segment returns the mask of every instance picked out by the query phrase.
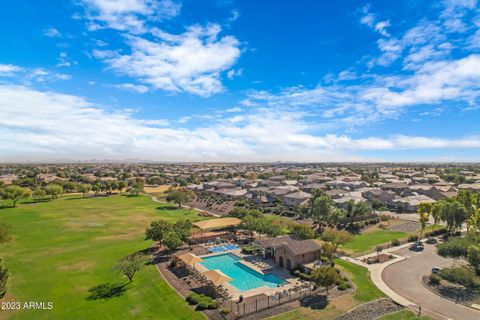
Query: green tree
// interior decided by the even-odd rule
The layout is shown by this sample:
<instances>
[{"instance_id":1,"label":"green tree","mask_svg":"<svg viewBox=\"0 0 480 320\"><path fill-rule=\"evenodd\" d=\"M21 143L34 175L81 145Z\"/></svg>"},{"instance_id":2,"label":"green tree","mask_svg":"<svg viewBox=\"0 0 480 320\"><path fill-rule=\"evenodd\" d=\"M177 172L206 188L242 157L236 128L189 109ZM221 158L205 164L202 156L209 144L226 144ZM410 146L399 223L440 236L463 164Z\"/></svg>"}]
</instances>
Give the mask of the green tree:
<instances>
[{"instance_id":1,"label":"green tree","mask_svg":"<svg viewBox=\"0 0 480 320\"><path fill-rule=\"evenodd\" d=\"M68 193L72 192L77 189L77 184L75 182L69 181L67 181L63 183L63 188L66 193Z\"/></svg>"},{"instance_id":2,"label":"green tree","mask_svg":"<svg viewBox=\"0 0 480 320\"><path fill-rule=\"evenodd\" d=\"M446 222L448 228L450 232L453 232L460 228L467 218L468 216L467 210L465 208L462 204L456 201L445 201L441 207L440 214L441 219Z\"/></svg>"},{"instance_id":3,"label":"green tree","mask_svg":"<svg viewBox=\"0 0 480 320\"><path fill-rule=\"evenodd\" d=\"M13 207L15 207L18 201L23 199L27 199L31 197L32 193L30 189L14 185L13 185L6 187L3 191L2 197L6 200L11 200L13 204Z\"/></svg>"},{"instance_id":4,"label":"green tree","mask_svg":"<svg viewBox=\"0 0 480 320\"><path fill-rule=\"evenodd\" d=\"M62 186L55 184L48 184L44 189L47 195L51 197L52 199L56 199L59 195L63 194L64 190Z\"/></svg>"},{"instance_id":5,"label":"green tree","mask_svg":"<svg viewBox=\"0 0 480 320\"><path fill-rule=\"evenodd\" d=\"M343 230L339 230L332 228L326 228L322 234L322 240L326 241L330 243L334 246L334 253L336 253L339 246L347 243L353 240L353 236L348 232Z\"/></svg>"},{"instance_id":6,"label":"green tree","mask_svg":"<svg viewBox=\"0 0 480 320\"><path fill-rule=\"evenodd\" d=\"M179 248L182 244L183 243L179 235L174 231L170 231L166 233L163 240L163 245L165 245L169 250L171 252Z\"/></svg>"},{"instance_id":7,"label":"green tree","mask_svg":"<svg viewBox=\"0 0 480 320\"><path fill-rule=\"evenodd\" d=\"M336 249L334 245L330 243L324 243L323 246L322 251L322 255L326 258L327 258L330 264L333 265L333 261L336 251Z\"/></svg>"},{"instance_id":8,"label":"green tree","mask_svg":"<svg viewBox=\"0 0 480 320\"><path fill-rule=\"evenodd\" d=\"M77 188L80 193L82 193L82 197L85 198L85 196L92 188L93 187L89 184L79 184Z\"/></svg>"},{"instance_id":9,"label":"green tree","mask_svg":"<svg viewBox=\"0 0 480 320\"><path fill-rule=\"evenodd\" d=\"M142 267L145 263L145 256L141 253L137 253L130 255L118 261L117 266L116 264L116 269L128 278L130 283L132 282L134 277L137 272L141 270Z\"/></svg>"},{"instance_id":10,"label":"green tree","mask_svg":"<svg viewBox=\"0 0 480 320\"><path fill-rule=\"evenodd\" d=\"M171 202L175 203L181 208L183 204L189 201L189 195L181 190L176 189L171 191L167 194L166 200L169 202Z\"/></svg>"},{"instance_id":11,"label":"green tree","mask_svg":"<svg viewBox=\"0 0 480 320\"><path fill-rule=\"evenodd\" d=\"M467 256L466 258L471 267L472 266L475 271L477 276L480 276L480 246L471 244L468 248L467 251Z\"/></svg>"},{"instance_id":12,"label":"green tree","mask_svg":"<svg viewBox=\"0 0 480 320\"><path fill-rule=\"evenodd\" d=\"M35 190L34 190L33 194L33 198L38 200L39 199L44 199L46 196L46 194L45 190L41 189L37 189Z\"/></svg>"},{"instance_id":13,"label":"green tree","mask_svg":"<svg viewBox=\"0 0 480 320\"><path fill-rule=\"evenodd\" d=\"M316 191L312 196L309 201L307 208L307 216L313 219L316 224L320 227L335 221L337 211L335 205L333 201L329 196L325 194L320 191Z\"/></svg>"},{"instance_id":14,"label":"green tree","mask_svg":"<svg viewBox=\"0 0 480 320\"><path fill-rule=\"evenodd\" d=\"M144 182L142 179L138 178L136 178L131 185L130 189L129 187L129 192L136 196L140 195L139 194L144 192Z\"/></svg>"},{"instance_id":15,"label":"green tree","mask_svg":"<svg viewBox=\"0 0 480 320\"><path fill-rule=\"evenodd\" d=\"M180 220L176 222L173 226L173 230L177 233L180 239L185 242L187 241L191 234L191 230L193 226L193 224L190 220L186 219L188 220Z\"/></svg>"},{"instance_id":16,"label":"green tree","mask_svg":"<svg viewBox=\"0 0 480 320\"><path fill-rule=\"evenodd\" d=\"M430 203L420 203L419 206L418 210L419 216L419 222L421 223L421 227L419 239L421 239L424 231L429 220L429 217L432 210L432 204Z\"/></svg>"},{"instance_id":17,"label":"green tree","mask_svg":"<svg viewBox=\"0 0 480 320\"><path fill-rule=\"evenodd\" d=\"M3 262L1 258L0 259L0 299L4 297L6 293L7 289L7 283L9 276L8 270L3 266Z\"/></svg>"},{"instance_id":18,"label":"green tree","mask_svg":"<svg viewBox=\"0 0 480 320\"><path fill-rule=\"evenodd\" d=\"M127 186L127 183L123 180L122 180L118 182L118 189L120 192L121 194L123 189L124 190Z\"/></svg>"},{"instance_id":19,"label":"green tree","mask_svg":"<svg viewBox=\"0 0 480 320\"><path fill-rule=\"evenodd\" d=\"M440 222L441 218L442 203L441 202L437 202L432 205L431 214L433 218L434 221L433 230L432 230L434 233L436 225Z\"/></svg>"},{"instance_id":20,"label":"green tree","mask_svg":"<svg viewBox=\"0 0 480 320\"><path fill-rule=\"evenodd\" d=\"M354 200L350 200L347 204L347 216L349 216L350 220L350 224L352 224L355 218L356 217L369 216L372 212L372 207L367 202L363 201L355 202Z\"/></svg>"},{"instance_id":21,"label":"green tree","mask_svg":"<svg viewBox=\"0 0 480 320\"><path fill-rule=\"evenodd\" d=\"M338 281L340 277L336 270L332 267L329 267L323 266L318 268L317 268L312 271L312 280L320 287L325 287L327 295L329 294L329 288L333 285Z\"/></svg>"},{"instance_id":22,"label":"green tree","mask_svg":"<svg viewBox=\"0 0 480 320\"><path fill-rule=\"evenodd\" d=\"M172 230L172 224L169 223L163 220L157 220L151 222L150 227L146 229L145 236L146 234L146 239L148 239L162 243L163 240L166 234Z\"/></svg>"},{"instance_id":23,"label":"green tree","mask_svg":"<svg viewBox=\"0 0 480 320\"><path fill-rule=\"evenodd\" d=\"M303 240L315 238L315 233L313 229L309 226L296 223L291 229L291 233L293 236Z\"/></svg>"}]
</instances>

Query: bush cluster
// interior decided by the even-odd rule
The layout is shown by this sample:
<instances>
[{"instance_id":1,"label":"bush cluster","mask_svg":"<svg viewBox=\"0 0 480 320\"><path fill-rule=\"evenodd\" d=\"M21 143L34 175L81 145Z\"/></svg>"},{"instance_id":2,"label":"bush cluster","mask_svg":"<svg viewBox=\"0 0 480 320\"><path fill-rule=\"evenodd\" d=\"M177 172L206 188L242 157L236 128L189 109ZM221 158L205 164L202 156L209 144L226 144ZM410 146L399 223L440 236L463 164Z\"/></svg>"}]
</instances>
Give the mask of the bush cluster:
<instances>
[{"instance_id":1,"label":"bush cluster","mask_svg":"<svg viewBox=\"0 0 480 320\"><path fill-rule=\"evenodd\" d=\"M430 273L429 279L430 283L436 285L438 285L440 283L441 279L442 278L438 275L433 273L431 275Z\"/></svg>"},{"instance_id":2,"label":"bush cluster","mask_svg":"<svg viewBox=\"0 0 480 320\"><path fill-rule=\"evenodd\" d=\"M413 242L418 241L419 238L418 235L410 235L408 238L408 242Z\"/></svg>"},{"instance_id":3,"label":"bush cluster","mask_svg":"<svg viewBox=\"0 0 480 320\"><path fill-rule=\"evenodd\" d=\"M398 239L395 239L391 240L391 245L394 246L399 246L400 244L400 240Z\"/></svg>"},{"instance_id":4,"label":"bush cluster","mask_svg":"<svg viewBox=\"0 0 480 320\"><path fill-rule=\"evenodd\" d=\"M187 296L186 300L189 304L193 305L197 305L196 310L216 309L220 306L219 302L208 296L203 294L191 293L191 294Z\"/></svg>"}]
</instances>

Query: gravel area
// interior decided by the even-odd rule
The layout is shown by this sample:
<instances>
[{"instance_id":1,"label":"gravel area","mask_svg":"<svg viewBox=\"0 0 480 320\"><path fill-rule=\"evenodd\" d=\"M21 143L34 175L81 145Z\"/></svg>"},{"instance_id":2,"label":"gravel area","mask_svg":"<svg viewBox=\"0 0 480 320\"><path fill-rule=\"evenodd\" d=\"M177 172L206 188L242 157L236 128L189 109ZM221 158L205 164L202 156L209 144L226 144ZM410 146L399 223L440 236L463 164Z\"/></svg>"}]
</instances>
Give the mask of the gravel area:
<instances>
[{"instance_id":1,"label":"gravel area","mask_svg":"<svg viewBox=\"0 0 480 320\"><path fill-rule=\"evenodd\" d=\"M403 307L395 303L390 299L382 299L371 302L363 304L354 309L347 313L335 319L338 320L372 320L381 316L394 312L401 310Z\"/></svg>"},{"instance_id":2,"label":"gravel area","mask_svg":"<svg viewBox=\"0 0 480 320\"><path fill-rule=\"evenodd\" d=\"M389 228L389 230L396 231L409 232L413 232L419 230L421 226L419 222L413 221L407 221L404 223L398 224L393 226Z\"/></svg>"}]
</instances>

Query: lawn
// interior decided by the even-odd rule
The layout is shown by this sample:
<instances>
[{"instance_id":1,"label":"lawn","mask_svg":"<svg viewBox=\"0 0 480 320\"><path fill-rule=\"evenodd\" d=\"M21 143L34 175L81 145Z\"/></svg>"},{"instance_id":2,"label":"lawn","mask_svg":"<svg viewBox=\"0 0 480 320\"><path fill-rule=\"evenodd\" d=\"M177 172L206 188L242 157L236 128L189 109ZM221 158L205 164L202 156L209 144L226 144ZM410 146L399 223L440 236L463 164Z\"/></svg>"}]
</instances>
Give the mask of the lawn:
<instances>
[{"instance_id":1,"label":"lawn","mask_svg":"<svg viewBox=\"0 0 480 320\"><path fill-rule=\"evenodd\" d=\"M431 318L430 317L422 316L418 316L413 312L409 310L403 310L401 311L386 315L382 317L378 318L378 320L431 320Z\"/></svg>"},{"instance_id":2,"label":"lawn","mask_svg":"<svg viewBox=\"0 0 480 320\"><path fill-rule=\"evenodd\" d=\"M354 255L359 255L370 252L374 251L376 246L382 244L388 243L394 239L400 239L405 237L409 235L407 232L384 230L379 229L374 231L355 235L352 241L344 245L341 249Z\"/></svg>"},{"instance_id":3,"label":"lawn","mask_svg":"<svg viewBox=\"0 0 480 320\"><path fill-rule=\"evenodd\" d=\"M345 295L329 301L328 305L323 309L314 310L314 309L304 307L270 318L276 320L299 320L322 319L327 320L334 319L350 310L360 304L385 297L385 296L373 283L369 277L368 270L364 267L339 259L335 259L336 265L350 277L354 283L356 287L355 293Z\"/></svg>"},{"instance_id":4,"label":"lawn","mask_svg":"<svg viewBox=\"0 0 480 320\"><path fill-rule=\"evenodd\" d=\"M357 289L354 294L354 298L358 301L363 303L375 300L386 297L385 294L376 287L371 280L367 268L339 259L335 260L336 265L340 267L348 276L354 283Z\"/></svg>"},{"instance_id":5,"label":"lawn","mask_svg":"<svg viewBox=\"0 0 480 320\"><path fill-rule=\"evenodd\" d=\"M2 301L21 301L53 302L53 310L27 310L2 312L2 319L177 319L203 319L202 314L194 311L174 292L162 278L154 265L145 266L135 278L132 283L125 286L126 290L117 297L97 300L87 300L89 288L106 283L122 285L128 281L113 269L117 260L127 255L150 247L153 242L144 240L144 230L152 220L159 219L175 221L181 218L200 219L195 212L188 210L177 210L170 205L157 203L145 196L133 197L117 196L83 199L78 196L66 196L50 202L25 204L15 208L0 209L0 219L10 225L13 240L0 247L0 253L10 273L8 293Z\"/></svg>"}]
</instances>

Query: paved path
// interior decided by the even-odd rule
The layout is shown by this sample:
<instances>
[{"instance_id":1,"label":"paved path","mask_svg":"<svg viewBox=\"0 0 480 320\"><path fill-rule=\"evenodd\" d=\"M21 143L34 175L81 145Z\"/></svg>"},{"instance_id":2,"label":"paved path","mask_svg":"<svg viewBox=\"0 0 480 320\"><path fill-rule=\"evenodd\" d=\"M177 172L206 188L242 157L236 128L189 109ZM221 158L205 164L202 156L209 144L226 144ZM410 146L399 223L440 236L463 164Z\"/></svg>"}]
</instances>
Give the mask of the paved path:
<instances>
[{"instance_id":1,"label":"paved path","mask_svg":"<svg viewBox=\"0 0 480 320\"><path fill-rule=\"evenodd\" d=\"M421 281L421 276L430 274L432 266L444 267L452 264L452 260L441 257L436 254L435 246L426 244L424 252L414 252L404 248L395 252L395 254L404 258L399 262L392 264L385 268L381 274L381 281L397 294L416 305L434 311L439 315L429 315L439 319L446 317L451 319L470 320L476 320L480 319L480 311L475 310L442 298L425 288Z\"/></svg>"}]
</instances>

